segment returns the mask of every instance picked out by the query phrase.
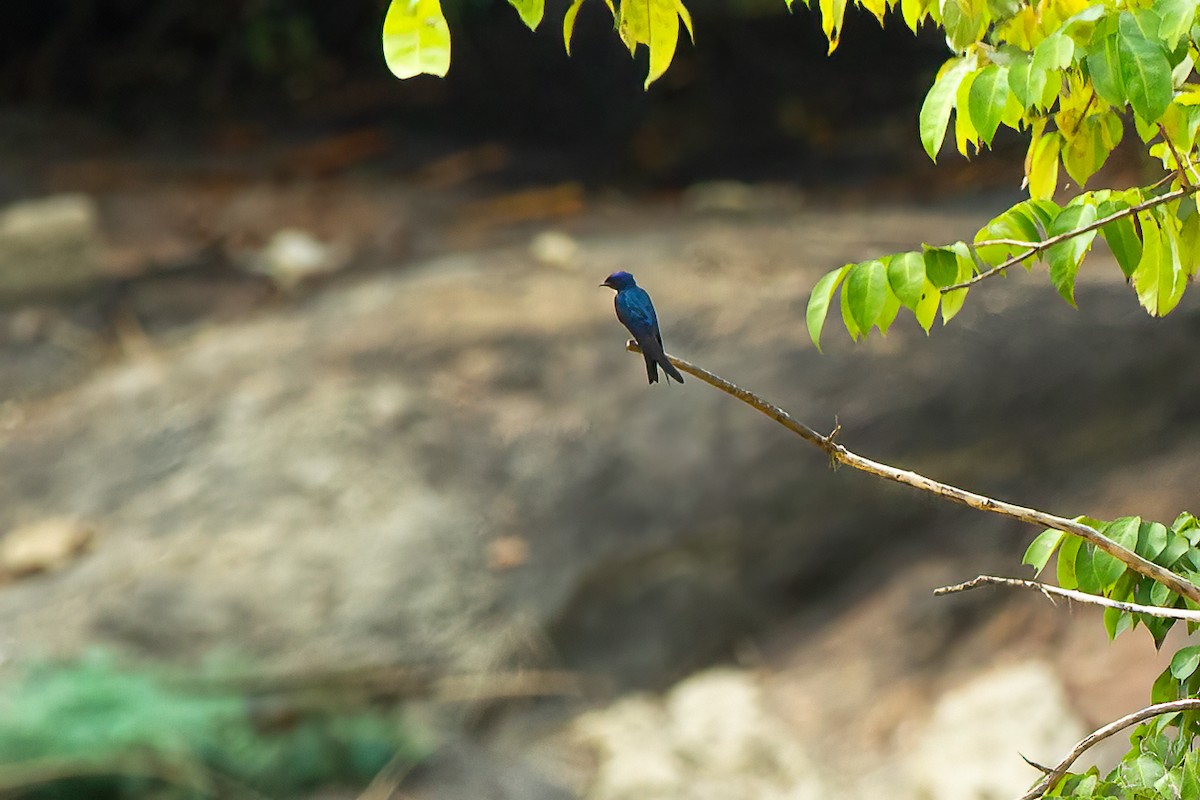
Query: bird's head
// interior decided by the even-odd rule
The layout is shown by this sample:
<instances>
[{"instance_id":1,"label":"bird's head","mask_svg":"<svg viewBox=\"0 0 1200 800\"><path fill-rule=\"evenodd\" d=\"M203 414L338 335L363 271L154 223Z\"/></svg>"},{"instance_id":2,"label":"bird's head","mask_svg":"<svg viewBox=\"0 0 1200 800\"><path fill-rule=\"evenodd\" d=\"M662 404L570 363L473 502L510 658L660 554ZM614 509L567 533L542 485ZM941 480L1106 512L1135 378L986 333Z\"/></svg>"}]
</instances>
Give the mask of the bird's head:
<instances>
[{"instance_id":1,"label":"bird's head","mask_svg":"<svg viewBox=\"0 0 1200 800\"><path fill-rule=\"evenodd\" d=\"M618 291L636 286L633 274L623 271L617 271L608 276L600 286L604 287L608 287Z\"/></svg>"}]
</instances>

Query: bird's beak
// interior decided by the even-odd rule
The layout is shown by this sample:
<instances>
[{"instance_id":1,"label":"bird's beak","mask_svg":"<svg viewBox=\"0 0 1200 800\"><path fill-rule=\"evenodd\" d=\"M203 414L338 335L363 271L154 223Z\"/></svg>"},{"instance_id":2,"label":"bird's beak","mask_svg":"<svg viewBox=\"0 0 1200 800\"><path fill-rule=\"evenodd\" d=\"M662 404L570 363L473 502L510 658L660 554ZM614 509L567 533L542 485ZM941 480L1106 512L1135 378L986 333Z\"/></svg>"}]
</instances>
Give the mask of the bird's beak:
<instances>
[{"instance_id":1,"label":"bird's beak","mask_svg":"<svg viewBox=\"0 0 1200 800\"><path fill-rule=\"evenodd\" d=\"M604 288L608 287L608 284L606 283L602 283L597 286L600 288Z\"/></svg>"}]
</instances>

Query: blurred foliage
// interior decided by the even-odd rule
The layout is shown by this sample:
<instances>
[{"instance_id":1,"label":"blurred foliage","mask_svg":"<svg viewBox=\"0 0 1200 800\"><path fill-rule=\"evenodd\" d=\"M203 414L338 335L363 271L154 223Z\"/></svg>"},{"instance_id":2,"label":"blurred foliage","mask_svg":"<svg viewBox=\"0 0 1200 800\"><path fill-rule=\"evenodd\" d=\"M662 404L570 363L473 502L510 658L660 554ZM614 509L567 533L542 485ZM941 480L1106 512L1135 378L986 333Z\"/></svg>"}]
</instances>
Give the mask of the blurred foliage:
<instances>
[{"instance_id":1,"label":"blurred foliage","mask_svg":"<svg viewBox=\"0 0 1200 800\"><path fill-rule=\"evenodd\" d=\"M188 677L149 669L123 669L110 655L95 653L77 662L38 664L0 687L0 794L32 798L130 798L148 795L179 800L212 796L289 797L302 790L332 783L365 784L394 757L416 761L423 748L408 726L395 713L311 708L286 714L260 714L255 699L239 691L227 668L213 668Z\"/></svg>"}]
</instances>

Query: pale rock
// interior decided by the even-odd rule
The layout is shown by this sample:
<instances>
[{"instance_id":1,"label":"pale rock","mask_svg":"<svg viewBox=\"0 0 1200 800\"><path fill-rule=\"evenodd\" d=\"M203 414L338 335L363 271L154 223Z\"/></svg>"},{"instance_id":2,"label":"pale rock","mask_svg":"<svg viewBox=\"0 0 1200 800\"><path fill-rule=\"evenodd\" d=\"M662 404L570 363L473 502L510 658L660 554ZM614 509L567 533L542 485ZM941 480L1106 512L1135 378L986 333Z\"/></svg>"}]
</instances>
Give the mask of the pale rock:
<instances>
[{"instance_id":1,"label":"pale rock","mask_svg":"<svg viewBox=\"0 0 1200 800\"><path fill-rule=\"evenodd\" d=\"M935 800L988 800L1021 796L1040 775L1021 759L1022 755L1041 764L1056 764L1085 733L1082 722L1070 707L1060 680L1047 664L1035 661L989 670L968 683L941 696L917 740L912 764L913 778L919 796Z\"/></svg>"}]
</instances>

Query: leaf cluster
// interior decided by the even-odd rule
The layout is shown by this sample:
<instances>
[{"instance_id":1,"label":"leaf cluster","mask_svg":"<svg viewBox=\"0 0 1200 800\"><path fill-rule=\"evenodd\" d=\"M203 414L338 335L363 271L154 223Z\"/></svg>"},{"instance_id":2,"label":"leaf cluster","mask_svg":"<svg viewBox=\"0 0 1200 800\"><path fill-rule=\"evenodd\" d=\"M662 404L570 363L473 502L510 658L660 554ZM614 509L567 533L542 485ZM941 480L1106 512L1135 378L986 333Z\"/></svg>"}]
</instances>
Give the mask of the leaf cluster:
<instances>
[{"instance_id":1,"label":"leaf cluster","mask_svg":"<svg viewBox=\"0 0 1200 800\"><path fill-rule=\"evenodd\" d=\"M1030 271L1038 263L1046 264L1052 285L1073 306L1077 273L1098 235L1113 254L1123 274L1136 290L1139 303L1153 316L1163 316L1175 308L1200 267L1200 215L1190 186L1169 191L1135 188L1119 191L1104 189L1081 193L1062 206L1050 199L1028 199L1017 204L985 224L971 241L939 246L923 245L921 250L889 255L834 269L821 278L811 292L806 315L809 334L817 346L836 292L843 322L852 339L864 338L873 328L885 335L902 307L912 312L919 325L928 333L939 315L945 325L963 308L969 288L981 278L1020 264Z\"/></svg>"},{"instance_id":2,"label":"leaf cluster","mask_svg":"<svg viewBox=\"0 0 1200 800\"><path fill-rule=\"evenodd\" d=\"M1094 767L1082 773L1068 774L1046 796L1051 797L1178 798L1182 800L1200 800L1200 752L1191 747L1200 732L1200 712L1165 713L1133 729L1130 749L1114 769L1103 775ZM1059 586L1122 602L1165 608L1200 609L1200 605L1173 593L1165 586L1128 569L1123 563L1074 536L1048 529L1031 541L1022 561L1041 573L1055 556ZM1200 578L1200 520L1185 511L1170 526L1136 517L1122 517L1108 522L1079 518L1122 546L1196 583ZM1151 689L1151 702L1157 704L1200 695L1200 645L1181 647ZM1111 639L1142 624L1159 648L1176 620L1113 608L1105 608L1104 625ZM1194 632L1200 624L1188 621L1188 632Z\"/></svg>"}]
</instances>

